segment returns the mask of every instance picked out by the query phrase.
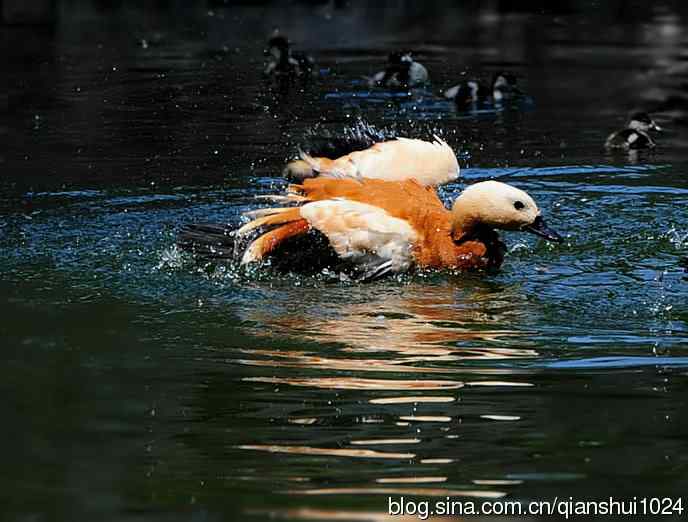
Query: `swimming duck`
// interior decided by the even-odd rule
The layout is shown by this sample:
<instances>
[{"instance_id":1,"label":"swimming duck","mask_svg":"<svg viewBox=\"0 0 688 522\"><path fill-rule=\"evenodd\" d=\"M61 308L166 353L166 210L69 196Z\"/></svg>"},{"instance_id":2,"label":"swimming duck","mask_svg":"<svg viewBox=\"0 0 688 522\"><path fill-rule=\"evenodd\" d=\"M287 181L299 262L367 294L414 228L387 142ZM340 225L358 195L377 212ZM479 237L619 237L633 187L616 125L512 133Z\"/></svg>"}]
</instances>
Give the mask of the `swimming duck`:
<instances>
[{"instance_id":1,"label":"swimming duck","mask_svg":"<svg viewBox=\"0 0 688 522\"><path fill-rule=\"evenodd\" d=\"M390 181L397 181L414 178L423 186L432 186L447 183L458 179L460 170L455 153L448 144L435 135L433 141L398 137L394 139L377 143L363 150L356 150L336 158L314 157L301 151L300 158L287 164L283 172L284 177L300 180L317 176L333 178L372 179L380 179Z\"/></svg>"},{"instance_id":2,"label":"swimming duck","mask_svg":"<svg viewBox=\"0 0 688 522\"><path fill-rule=\"evenodd\" d=\"M370 87L380 86L390 89L398 89L402 90L420 86L429 81L429 75L427 70L421 63L414 61L411 51L392 52L388 57L386 69L366 78Z\"/></svg>"},{"instance_id":3,"label":"swimming duck","mask_svg":"<svg viewBox=\"0 0 688 522\"><path fill-rule=\"evenodd\" d=\"M650 117L646 112L638 112L632 114L626 128L617 131L610 134L605 143L605 148L610 149L637 150L640 149L654 148L656 144L649 134L650 129L658 132L662 130Z\"/></svg>"},{"instance_id":4,"label":"swimming duck","mask_svg":"<svg viewBox=\"0 0 688 522\"><path fill-rule=\"evenodd\" d=\"M264 70L265 76L304 76L312 74L315 64L313 59L309 56L302 52L292 52L289 40L284 36L275 31L270 38L268 42L268 46L264 53L268 58Z\"/></svg>"},{"instance_id":5,"label":"swimming duck","mask_svg":"<svg viewBox=\"0 0 688 522\"><path fill-rule=\"evenodd\" d=\"M517 85L517 78L512 74L501 71L496 73L493 77L490 90L478 80L474 79L467 80L444 91L444 97L448 99L454 100L457 105L461 107L472 104L478 103L482 103L491 99L496 102L500 102L518 95L522 94Z\"/></svg>"},{"instance_id":6,"label":"swimming duck","mask_svg":"<svg viewBox=\"0 0 688 522\"><path fill-rule=\"evenodd\" d=\"M295 207L268 208L246 213L254 219L234 232L238 239L263 226L276 226L256 239L245 250L241 263L247 264L280 255L280 246L286 245L288 241L315 231L325 237L340 260L349 262L362 273L364 279L376 278L385 274L405 272L412 267L466 270L496 268L502 264L505 248L494 229L528 231L551 241L561 241L561 237L547 227L535 202L526 192L498 181L487 181L474 184L465 189L456 200L451 211L446 209L433 188L423 186L415 180L395 181L315 178L306 180L300 185L292 185L285 196L273 196L274 200L299 204Z\"/></svg>"},{"instance_id":7,"label":"swimming duck","mask_svg":"<svg viewBox=\"0 0 688 522\"><path fill-rule=\"evenodd\" d=\"M494 101L498 102L516 97L523 94L517 84L517 79L515 75L505 72L499 72L494 75L492 83L492 96Z\"/></svg>"}]
</instances>

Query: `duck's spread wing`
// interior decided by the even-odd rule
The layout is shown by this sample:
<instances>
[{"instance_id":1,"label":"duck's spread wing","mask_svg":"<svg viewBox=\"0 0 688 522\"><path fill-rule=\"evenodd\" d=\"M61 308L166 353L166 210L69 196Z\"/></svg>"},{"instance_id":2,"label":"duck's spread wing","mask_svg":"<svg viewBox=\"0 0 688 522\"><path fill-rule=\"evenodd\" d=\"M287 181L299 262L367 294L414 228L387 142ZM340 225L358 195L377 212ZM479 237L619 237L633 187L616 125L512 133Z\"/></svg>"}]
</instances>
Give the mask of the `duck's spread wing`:
<instances>
[{"instance_id":1,"label":"duck's spread wing","mask_svg":"<svg viewBox=\"0 0 688 522\"><path fill-rule=\"evenodd\" d=\"M327 237L332 247L341 258L362 266L365 272L376 277L388 272L401 272L409 268L413 261L412 249L418 234L407 221L394 217L381 208L360 202L337 198L310 203L301 207L301 215L309 224Z\"/></svg>"},{"instance_id":2,"label":"duck's spread wing","mask_svg":"<svg viewBox=\"0 0 688 522\"><path fill-rule=\"evenodd\" d=\"M361 178L376 179L391 181L401 181L415 179L423 186L434 186L444 184L456 180L459 175L459 166L455 154L449 145L435 135L432 141L405 138L400 137L396 139L378 143L366 150L352 153L346 157L336 161L340 163L351 164L355 167L356 175Z\"/></svg>"},{"instance_id":3,"label":"duck's spread wing","mask_svg":"<svg viewBox=\"0 0 688 522\"><path fill-rule=\"evenodd\" d=\"M284 171L286 176L297 179L311 178L317 175L328 178L375 179L391 181L417 180L422 186L436 186L456 180L459 175L459 166L455 154L446 142L436 136L431 141L403 138L399 138L378 143L364 150L355 151L334 160L322 157L314 157L303 152L300 153L301 159L288 164Z\"/></svg>"}]
</instances>

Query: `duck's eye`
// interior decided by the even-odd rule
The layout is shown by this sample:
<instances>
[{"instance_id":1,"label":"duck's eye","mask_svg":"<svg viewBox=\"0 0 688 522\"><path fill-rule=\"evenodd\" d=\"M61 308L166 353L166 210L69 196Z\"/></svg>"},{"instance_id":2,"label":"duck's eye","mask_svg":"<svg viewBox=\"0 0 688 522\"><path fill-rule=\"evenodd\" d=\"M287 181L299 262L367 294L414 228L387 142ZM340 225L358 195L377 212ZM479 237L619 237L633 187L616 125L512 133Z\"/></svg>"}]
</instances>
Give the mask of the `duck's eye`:
<instances>
[{"instance_id":1,"label":"duck's eye","mask_svg":"<svg viewBox=\"0 0 688 522\"><path fill-rule=\"evenodd\" d=\"M514 204L514 208L517 210L521 210L526 207L524 203L520 201L516 201Z\"/></svg>"}]
</instances>

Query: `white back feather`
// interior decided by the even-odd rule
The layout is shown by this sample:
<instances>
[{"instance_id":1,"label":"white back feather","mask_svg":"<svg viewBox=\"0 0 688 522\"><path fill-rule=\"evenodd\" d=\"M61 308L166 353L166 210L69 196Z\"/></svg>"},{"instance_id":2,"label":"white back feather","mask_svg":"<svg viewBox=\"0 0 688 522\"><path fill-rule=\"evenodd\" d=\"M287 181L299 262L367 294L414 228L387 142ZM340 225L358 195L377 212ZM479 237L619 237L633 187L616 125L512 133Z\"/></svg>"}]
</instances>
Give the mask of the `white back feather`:
<instances>
[{"instance_id":1,"label":"white back feather","mask_svg":"<svg viewBox=\"0 0 688 522\"><path fill-rule=\"evenodd\" d=\"M434 141L429 141L400 137L394 140L379 143L366 150L352 153L336 162L338 163L345 158L354 164L358 175L363 178L380 179L391 181L399 181L413 179L426 186L435 186L456 180L459 175L459 166L455 154L449 145L437 136L433 136Z\"/></svg>"},{"instance_id":2,"label":"white back feather","mask_svg":"<svg viewBox=\"0 0 688 522\"><path fill-rule=\"evenodd\" d=\"M459 176L459 167L457 159L451 147L435 134L432 141L400 137L393 140L378 143L365 150L352 152L329 163L327 167L318 159L301 152L301 159L322 176L334 178L373 179L381 179L389 181L399 181L415 179L424 186L436 186L456 180Z\"/></svg>"}]
</instances>

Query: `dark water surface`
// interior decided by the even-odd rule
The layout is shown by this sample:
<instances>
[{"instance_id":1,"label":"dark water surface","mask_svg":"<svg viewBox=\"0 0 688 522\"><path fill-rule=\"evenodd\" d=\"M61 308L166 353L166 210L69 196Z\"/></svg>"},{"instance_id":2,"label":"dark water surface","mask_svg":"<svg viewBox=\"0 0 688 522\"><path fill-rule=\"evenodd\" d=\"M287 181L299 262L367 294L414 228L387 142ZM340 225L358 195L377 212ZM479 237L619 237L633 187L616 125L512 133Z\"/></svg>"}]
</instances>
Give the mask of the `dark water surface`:
<instances>
[{"instance_id":1,"label":"dark water surface","mask_svg":"<svg viewBox=\"0 0 688 522\"><path fill-rule=\"evenodd\" d=\"M1 27L11 45L5 70L9 95L0 153L0 319L4 510L15 520L222 520L266 518L384 520L388 495L513 499L685 496L688 485L688 281L679 261L688 254L687 12L682 3L647 6L583 3L534 14L477 5L460 10L430 1L395 9L321 5L278 8L252 7L96 8L87 3L63 2L54 28ZM412 136L441 135L454 147L462 165L462 182L442 190L450 201L466 183L498 177L531 192L566 242L554 246L517 234L507 234L509 253L501 272L490 275L418 274L362 285L339 280L338 273L311 277L199 264L174 248L175 233L186 222L234 222L257 203L252 196L282 190L281 167L306 131L318 123L334 131L359 119ZM432 95L468 71L488 77L502 67L518 73L528 97L514 106L464 113ZM260 78L264 37L276 25L317 58L321 77L305 85L275 86ZM398 46L411 47L430 70L433 86L409 98L368 92L361 83ZM655 154L610 155L601 148L604 138L638 108L652 110L665 131Z\"/></svg>"}]
</instances>

